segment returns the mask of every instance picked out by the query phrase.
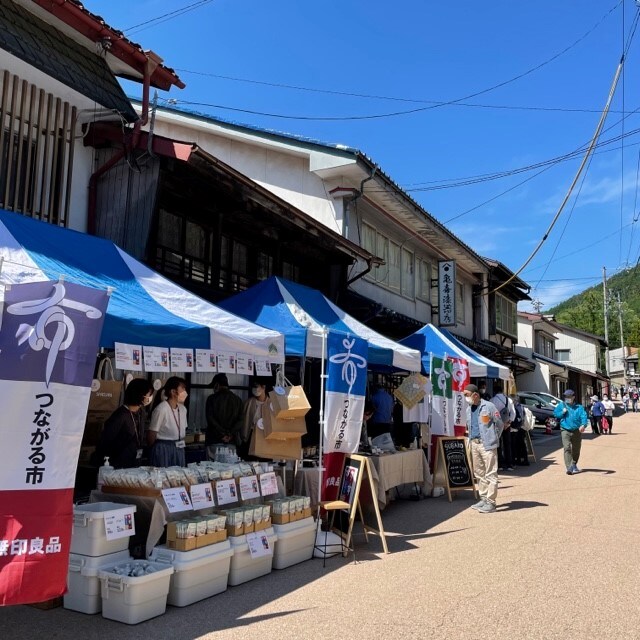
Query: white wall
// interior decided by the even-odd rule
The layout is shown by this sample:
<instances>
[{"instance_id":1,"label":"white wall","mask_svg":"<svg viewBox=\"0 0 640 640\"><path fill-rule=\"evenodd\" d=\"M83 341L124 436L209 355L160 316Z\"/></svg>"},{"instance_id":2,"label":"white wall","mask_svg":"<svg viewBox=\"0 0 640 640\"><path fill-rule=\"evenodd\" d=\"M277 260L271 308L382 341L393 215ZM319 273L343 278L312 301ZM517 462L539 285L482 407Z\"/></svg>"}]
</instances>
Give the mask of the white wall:
<instances>
[{"instance_id":1,"label":"white wall","mask_svg":"<svg viewBox=\"0 0 640 640\"><path fill-rule=\"evenodd\" d=\"M585 337L575 334L560 332L556 332L556 345L555 343L556 350L570 350L570 359L568 364L582 370L595 373L597 369L597 347L594 342Z\"/></svg>"}]
</instances>

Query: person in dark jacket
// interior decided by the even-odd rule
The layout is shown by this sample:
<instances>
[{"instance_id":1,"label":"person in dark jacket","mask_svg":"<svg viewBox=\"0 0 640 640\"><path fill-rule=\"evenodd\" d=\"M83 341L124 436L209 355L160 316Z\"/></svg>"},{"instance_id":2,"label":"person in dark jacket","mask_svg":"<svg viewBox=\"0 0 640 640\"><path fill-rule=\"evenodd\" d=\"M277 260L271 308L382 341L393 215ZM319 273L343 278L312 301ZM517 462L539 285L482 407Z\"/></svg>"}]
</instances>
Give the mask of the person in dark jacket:
<instances>
[{"instance_id":1,"label":"person in dark jacket","mask_svg":"<svg viewBox=\"0 0 640 640\"><path fill-rule=\"evenodd\" d=\"M207 398L205 409L207 428L205 442L207 447L218 444L228 444L236 446L241 443L241 431L243 423L244 405L241 399L229 389L229 383L226 374L219 373L214 376L212 383L214 393Z\"/></svg>"},{"instance_id":2,"label":"person in dark jacket","mask_svg":"<svg viewBox=\"0 0 640 640\"><path fill-rule=\"evenodd\" d=\"M124 395L123 405L114 411L105 423L96 451L96 458L99 463L103 463L105 457L109 457L110 464L115 468L129 468L139 466L144 442L144 423L145 413L143 408L151 403L153 392L152 384L147 379L138 378L131 380L125 390Z\"/></svg>"},{"instance_id":3,"label":"person in dark jacket","mask_svg":"<svg viewBox=\"0 0 640 640\"><path fill-rule=\"evenodd\" d=\"M602 417L605 413L605 408L603 404L599 400L597 395L593 395L591 399L590 415L589 415L592 431L595 434L600 434L600 425Z\"/></svg>"}]
</instances>

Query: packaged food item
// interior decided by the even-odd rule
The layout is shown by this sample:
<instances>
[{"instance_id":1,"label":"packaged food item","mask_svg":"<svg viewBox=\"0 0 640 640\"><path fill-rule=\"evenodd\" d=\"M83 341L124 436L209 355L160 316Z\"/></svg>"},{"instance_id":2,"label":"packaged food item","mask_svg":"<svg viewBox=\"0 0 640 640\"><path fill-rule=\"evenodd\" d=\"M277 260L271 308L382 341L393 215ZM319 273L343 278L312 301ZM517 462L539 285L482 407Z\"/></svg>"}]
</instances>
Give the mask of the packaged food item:
<instances>
[{"instance_id":1,"label":"packaged food item","mask_svg":"<svg viewBox=\"0 0 640 640\"><path fill-rule=\"evenodd\" d=\"M270 519L271 515L271 506L270 504L266 504L262 506L262 512L263 510L262 519L263 521L267 521Z\"/></svg>"},{"instance_id":2,"label":"packaged food item","mask_svg":"<svg viewBox=\"0 0 640 640\"><path fill-rule=\"evenodd\" d=\"M253 507L253 521L256 522L261 522L263 519L263 510L262 505L258 505Z\"/></svg>"},{"instance_id":3,"label":"packaged food item","mask_svg":"<svg viewBox=\"0 0 640 640\"><path fill-rule=\"evenodd\" d=\"M189 538L196 537L197 533L197 523L193 520L188 520L187 523L187 538Z\"/></svg>"}]
</instances>

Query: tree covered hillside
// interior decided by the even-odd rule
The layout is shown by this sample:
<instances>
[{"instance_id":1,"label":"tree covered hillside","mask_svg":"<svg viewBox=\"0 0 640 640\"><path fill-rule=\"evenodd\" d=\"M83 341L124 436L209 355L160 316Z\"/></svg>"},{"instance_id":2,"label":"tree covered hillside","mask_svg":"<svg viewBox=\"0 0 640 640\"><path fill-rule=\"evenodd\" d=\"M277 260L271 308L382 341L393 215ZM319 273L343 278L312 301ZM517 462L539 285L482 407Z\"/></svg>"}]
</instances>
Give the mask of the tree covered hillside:
<instances>
[{"instance_id":1,"label":"tree covered hillside","mask_svg":"<svg viewBox=\"0 0 640 640\"><path fill-rule=\"evenodd\" d=\"M640 346L640 266L626 270L607 279L609 348L621 347L618 298L618 292L620 296L625 346ZM544 312L546 314L553 314L558 322L604 337L604 311L603 284L598 284Z\"/></svg>"}]
</instances>

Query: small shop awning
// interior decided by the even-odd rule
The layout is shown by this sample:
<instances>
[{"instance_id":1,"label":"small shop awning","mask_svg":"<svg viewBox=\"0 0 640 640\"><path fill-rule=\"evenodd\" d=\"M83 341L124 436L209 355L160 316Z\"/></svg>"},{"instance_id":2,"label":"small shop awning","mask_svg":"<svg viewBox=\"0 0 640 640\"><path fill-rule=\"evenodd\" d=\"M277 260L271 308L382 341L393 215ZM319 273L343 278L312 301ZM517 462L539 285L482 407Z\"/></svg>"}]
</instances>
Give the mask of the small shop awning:
<instances>
[{"instance_id":1,"label":"small shop awning","mask_svg":"<svg viewBox=\"0 0 640 640\"><path fill-rule=\"evenodd\" d=\"M436 327L429 323L416 332L400 341L401 344L418 349L422 355L422 366L425 373L430 373L430 360L432 355L438 357L449 356L466 359L469 364L470 377L499 378L503 380L509 380L509 369L479 354L460 341L446 329Z\"/></svg>"},{"instance_id":2,"label":"small shop awning","mask_svg":"<svg viewBox=\"0 0 640 640\"><path fill-rule=\"evenodd\" d=\"M414 349L395 342L379 334L353 318L335 305L319 291L278 277L272 277L220 303L222 307L260 325L282 332L285 336L285 354L312 357L322 357L322 326L329 330L366 339L370 345L368 359L370 364L391 366L408 371L419 371L421 366L420 353Z\"/></svg>"},{"instance_id":3,"label":"small shop awning","mask_svg":"<svg viewBox=\"0 0 640 640\"><path fill-rule=\"evenodd\" d=\"M113 348L115 342L165 347L214 349L220 351L232 351L278 361L284 359L284 339L281 333L258 326L202 299L153 271L127 254L110 241L38 221L0 209L0 257L2 261L0 283L16 284L64 278L70 282L103 289L113 288L100 343L102 347Z\"/></svg>"},{"instance_id":4,"label":"small shop awning","mask_svg":"<svg viewBox=\"0 0 640 640\"><path fill-rule=\"evenodd\" d=\"M549 370L552 375L564 375L566 378L567 372L567 367L562 363L546 356L533 352L532 355L533 359L537 360L546 364L549 366Z\"/></svg>"}]
</instances>

